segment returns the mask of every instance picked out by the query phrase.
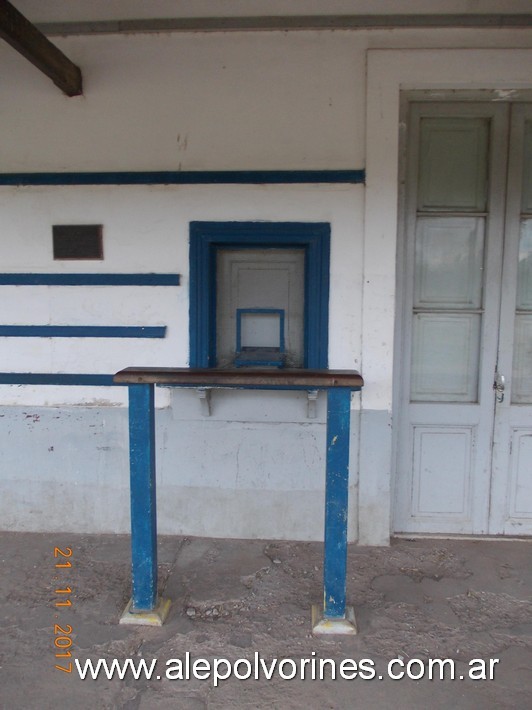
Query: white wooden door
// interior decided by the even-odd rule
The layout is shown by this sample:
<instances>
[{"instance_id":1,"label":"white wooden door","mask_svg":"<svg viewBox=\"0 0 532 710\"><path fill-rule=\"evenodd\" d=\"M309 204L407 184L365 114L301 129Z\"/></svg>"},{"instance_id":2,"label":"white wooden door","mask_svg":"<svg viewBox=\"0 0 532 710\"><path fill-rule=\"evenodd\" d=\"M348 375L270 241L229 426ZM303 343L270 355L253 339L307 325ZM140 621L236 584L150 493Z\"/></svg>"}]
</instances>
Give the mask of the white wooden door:
<instances>
[{"instance_id":1,"label":"white wooden door","mask_svg":"<svg viewBox=\"0 0 532 710\"><path fill-rule=\"evenodd\" d=\"M532 278L527 276L526 265L532 223L527 218L530 164L530 132L526 107L499 103L456 102L452 103L413 103L410 107L403 255L403 300L401 350L401 385L398 391L396 497L394 524L395 532L490 534L532 532L532 420L530 416L532 325ZM496 372L505 377L505 395L499 403L493 387Z\"/></svg>"}]
</instances>

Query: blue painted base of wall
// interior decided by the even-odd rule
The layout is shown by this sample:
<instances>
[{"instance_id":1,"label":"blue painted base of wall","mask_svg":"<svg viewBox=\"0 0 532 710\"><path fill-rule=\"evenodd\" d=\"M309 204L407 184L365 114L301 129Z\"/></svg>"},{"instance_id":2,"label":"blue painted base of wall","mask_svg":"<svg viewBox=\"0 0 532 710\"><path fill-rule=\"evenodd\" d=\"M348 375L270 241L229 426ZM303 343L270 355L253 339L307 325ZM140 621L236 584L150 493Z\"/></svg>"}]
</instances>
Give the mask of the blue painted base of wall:
<instances>
[{"instance_id":1,"label":"blue painted base of wall","mask_svg":"<svg viewBox=\"0 0 532 710\"><path fill-rule=\"evenodd\" d=\"M322 400L318 404L318 420L306 420L305 393L261 393L262 410L257 413L253 393L215 392L212 418L204 418L195 392L172 391L173 407L157 410L157 454L158 532L168 534L233 538L323 540L325 429ZM0 528L15 531L56 531L130 534L128 413L125 407L10 407L0 407L0 429L2 433L2 476L0 480ZM350 540L356 535L356 480L351 480ZM279 408L279 397L286 400L282 410L285 421L276 423L270 419ZM356 433L351 440L352 459L357 460ZM293 421L301 413L304 423ZM265 462L276 461L273 467Z\"/></svg>"}]
</instances>

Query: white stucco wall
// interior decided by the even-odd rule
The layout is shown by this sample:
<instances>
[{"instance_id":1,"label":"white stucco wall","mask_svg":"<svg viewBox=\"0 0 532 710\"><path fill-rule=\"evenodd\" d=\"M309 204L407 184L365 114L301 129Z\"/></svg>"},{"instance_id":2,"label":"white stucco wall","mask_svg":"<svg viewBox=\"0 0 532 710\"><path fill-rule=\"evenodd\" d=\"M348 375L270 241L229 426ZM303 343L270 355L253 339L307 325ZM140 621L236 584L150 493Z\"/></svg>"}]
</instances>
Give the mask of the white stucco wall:
<instances>
[{"instance_id":1,"label":"white stucco wall","mask_svg":"<svg viewBox=\"0 0 532 710\"><path fill-rule=\"evenodd\" d=\"M5 187L0 189L1 259L5 272L86 273L179 273L182 285L169 287L1 286L3 297L13 304L4 314L4 324L117 325L167 326L166 339L68 339L0 338L0 357L5 371L40 372L112 373L130 365L187 367L188 363L189 266L188 261L189 223L195 220L328 222L331 226L330 367L356 369L360 358L361 269L362 241L356 237L362 233L363 186L237 186ZM53 261L51 230L52 224L98 223L103 225L105 255L102 262ZM4 387L4 403L40 403L53 401L50 390ZM95 398L91 387L88 397Z\"/></svg>"},{"instance_id":2,"label":"white stucco wall","mask_svg":"<svg viewBox=\"0 0 532 710\"><path fill-rule=\"evenodd\" d=\"M11 140L2 145L2 167L3 171L128 170L193 170L346 168L363 164L364 105L357 101L357 88L364 85L363 52L358 55L350 50L351 40L348 34L228 33L224 34L158 34L56 38L56 44L83 69L84 95L68 99L50 85L50 81L8 46L0 49L6 80L3 89L10 100L3 104L4 120L16 130Z\"/></svg>"},{"instance_id":3,"label":"white stucco wall","mask_svg":"<svg viewBox=\"0 0 532 710\"><path fill-rule=\"evenodd\" d=\"M85 95L67 99L44 76L6 45L0 45L2 134L0 141L0 168L3 173L74 171L367 169L367 185L212 186L0 187L0 258L4 272L173 272L182 275L179 287L0 287L4 299L3 324L167 325L165 340L0 339L2 371L110 373L129 365L180 366L188 365L188 226L191 220L325 221L331 223L331 267L329 367L361 369L366 381L364 393L353 398L350 538L374 544L387 542L390 528L392 462L393 337L396 300L395 275L399 91L403 88L509 88L530 85L530 51L508 48L532 46L532 38L524 30L393 30L376 32L341 32L166 34L53 38L69 57L83 68ZM319 539L322 532L324 403L315 422L307 420L301 395L278 395L258 405L256 395L214 399L212 418L202 418L195 396L162 390L158 398L160 421L160 530L171 533ZM126 394L120 389L1 386L0 391L7 454L0 498L0 526L12 529L128 530ZM104 262L53 262L50 225L75 222L104 224ZM301 441L301 455L294 458L292 441ZM92 426L97 433L92 440L80 434ZM75 420L76 434L69 443L69 432ZM478 48L476 52L452 49L465 46ZM208 451L204 460L193 452Z\"/></svg>"}]
</instances>

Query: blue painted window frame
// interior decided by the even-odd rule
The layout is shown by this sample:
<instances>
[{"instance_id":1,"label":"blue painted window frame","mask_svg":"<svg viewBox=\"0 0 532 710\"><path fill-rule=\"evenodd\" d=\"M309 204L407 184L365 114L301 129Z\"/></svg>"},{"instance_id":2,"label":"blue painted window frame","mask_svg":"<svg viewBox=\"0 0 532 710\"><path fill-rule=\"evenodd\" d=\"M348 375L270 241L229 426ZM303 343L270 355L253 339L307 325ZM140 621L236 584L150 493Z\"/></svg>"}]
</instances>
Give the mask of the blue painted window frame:
<instances>
[{"instance_id":1,"label":"blue painted window frame","mask_svg":"<svg viewBox=\"0 0 532 710\"><path fill-rule=\"evenodd\" d=\"M330 249L330 224L318 222L214 222L194 221L190 223L190 307L189 312L190 366L200 368L216 367L216 256L219 248L301 248L305 250L304 298L305 302L304 333L304 368L323 369L328 366L328 328Z\"/></svg>"}]
</instances>

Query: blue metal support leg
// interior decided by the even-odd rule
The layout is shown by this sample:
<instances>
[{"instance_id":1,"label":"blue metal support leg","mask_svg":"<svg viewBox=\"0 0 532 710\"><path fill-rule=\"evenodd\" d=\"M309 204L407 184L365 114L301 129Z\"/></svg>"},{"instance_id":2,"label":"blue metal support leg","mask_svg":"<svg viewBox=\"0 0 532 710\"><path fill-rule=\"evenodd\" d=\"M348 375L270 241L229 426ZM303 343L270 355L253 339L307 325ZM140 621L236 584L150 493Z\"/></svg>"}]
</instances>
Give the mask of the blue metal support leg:
<instances>
[{"instance_id":1,"label":"blue metal support leg","mask_svg":"<svg viewBox=\"0 0 532 710\"><path fill-rule=\"evenodd\" d=\"M132 584L133 590L131 612L153 611L157 605L157 544L155 454L155 425L154 384L131 384L129 388L129 432L130 466L131 518L132 571Z\"/></svg>"},{"instance_id":2,"label":"blue metal support leg","mask_svg":"<svg viewBox=\"0 0 532 710\"><path fill-rule=\"evenodd\" d=\"M324 620L344 619L346 612L346 587L347 541L349 455L350 415L351 390L347 388L330 388L327 393L327 443L326 466L324 573L324 601L323 616Z\"/></svg>"}]
</instances>

